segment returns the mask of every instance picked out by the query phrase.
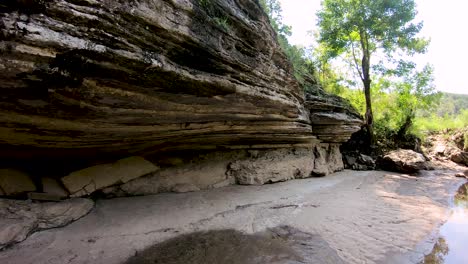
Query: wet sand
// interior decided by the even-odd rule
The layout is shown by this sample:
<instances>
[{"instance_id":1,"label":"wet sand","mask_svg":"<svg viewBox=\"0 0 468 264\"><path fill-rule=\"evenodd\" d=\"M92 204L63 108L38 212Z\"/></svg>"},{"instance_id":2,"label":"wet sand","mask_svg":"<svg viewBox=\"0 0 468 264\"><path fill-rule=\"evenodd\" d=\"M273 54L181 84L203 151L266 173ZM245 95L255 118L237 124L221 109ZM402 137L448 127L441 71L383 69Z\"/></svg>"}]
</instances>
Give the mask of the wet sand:
<instances>
[{"instance_id":1,"label":"wet sand","mask_svg":"<svg viewBox=\"0 0 468 264\"><path fill-rule=\"evenodd\" d=\"M365 172L345 171L322 178L314 178L261 186L233 186L202 192L179 194L165 194L141 197L122 198L98 201L95 209L87 216L68 226L36 233L25 241L0 253L0 263L107 263L157 263L363 263L418 263L431 251L437 239L437 229L449 216L449 201L458 188L466 180L454 177L454 171L427 171L416 177L394 173L374 171Z\"/></svg>"}]
</instances>

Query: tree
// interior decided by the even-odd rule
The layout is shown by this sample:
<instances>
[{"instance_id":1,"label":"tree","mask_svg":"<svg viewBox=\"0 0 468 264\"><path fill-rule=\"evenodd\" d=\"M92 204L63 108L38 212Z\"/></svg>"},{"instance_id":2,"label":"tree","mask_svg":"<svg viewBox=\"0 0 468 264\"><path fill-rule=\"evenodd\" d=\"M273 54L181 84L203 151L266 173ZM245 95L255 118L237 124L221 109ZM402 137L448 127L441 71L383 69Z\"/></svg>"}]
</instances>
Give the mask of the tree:
<instances>
[{"instance_id":1,"label":"tree","mask_svg":"<svg viewBox=\"0 0 468 264\"><path fill-rule=\"evenodd\" d=\"M397 135L399 138L403 138L413 124L417 109L418 110L429 110L433 105L437 104L442 94L440 92L436 92L433 82L433 70L432 66L427 65L420 71L415 71L405 76L402 82L396 82L397 104L397 108L402 112Z\"/></svg>"},{"instance_id":2,"label":"tree","mask_svg":"<svg viewBox=\"0 0 468 264\"><path fill-rule=\"evenodd\" d=\"M371 84L372 80L371 71L372 67L371 60L374 53L382 53L391 61L394 54L399 51L411 55L415 53L424 53L429 41L415 36L422 29L422 23L412 23L416 15L414 0L324 0L322 4L322 10L318 12L318 25L320 29L319 42L327 47L328 57L333 58L338 56L345 52L352 54L354 66L362 82L366 103L365 119L371 144L373 143L373 117L371 97Z\"/></svg>"}]
</instances>

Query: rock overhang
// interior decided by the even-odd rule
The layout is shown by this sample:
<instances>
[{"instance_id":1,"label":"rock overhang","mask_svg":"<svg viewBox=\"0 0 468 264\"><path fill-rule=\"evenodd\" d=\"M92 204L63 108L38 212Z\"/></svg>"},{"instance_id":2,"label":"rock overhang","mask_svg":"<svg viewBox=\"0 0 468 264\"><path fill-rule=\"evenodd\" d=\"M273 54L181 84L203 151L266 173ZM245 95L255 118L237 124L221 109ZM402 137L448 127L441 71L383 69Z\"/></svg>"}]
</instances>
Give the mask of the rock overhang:
<instances>
[{"instance_id":1,"label":"rock overhang","mask_svg":"<svg viewBox=\"0 0 468 264\"><path fill-rule=\"evenodd\" d=\"M307 112L303 105L303 92L293 76L291 67L276 40L267 18L256 1L211 1L208 7L196 1L145 1L137 3L110 2L94 3L83 1L52 1L33 12L20 4L1 15L3 36L0 87L5 92L0 106L1 144L8 152L5 156L17 155L50 156L75 154L92 155L96 153L143 153L147 151L192 148L215 148L221 145L234 146L239 145L268 144L280 147L314 141ZM229 22L228 29L219 22L221 18Z\"/></svg>"}]
</instances>

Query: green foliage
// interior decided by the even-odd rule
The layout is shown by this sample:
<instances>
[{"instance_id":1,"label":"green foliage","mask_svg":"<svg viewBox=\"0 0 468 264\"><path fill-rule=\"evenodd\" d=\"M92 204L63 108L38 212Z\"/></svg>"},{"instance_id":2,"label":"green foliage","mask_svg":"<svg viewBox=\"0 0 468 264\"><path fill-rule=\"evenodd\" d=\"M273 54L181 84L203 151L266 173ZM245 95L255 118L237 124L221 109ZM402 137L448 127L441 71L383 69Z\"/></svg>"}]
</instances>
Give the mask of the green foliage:
<instances>
[{"instance_id":1,"label":"green foliage","mask_svg":"<svg viewBox=\"0 0 468 264\"><path fill-rule=\"evenodd\" d=\"M397 96L397 106L400 111L401 120L398 120L399 134L403 135L411 129L417 110L426 110L437 104L438 104L441 94L435 91L435 88L433 84L433 68L427 64L422 71L417 71L407 74L402 81L395 84Z\"/></svg>"},{"instance_id":2,"label":"green foliage","mask_svg":"<svg viewBox=\"0 0 468 264\"><path fill-rule=\"evenodd\" d=\"M278 33L280 39L281 39L287 43L287 37L292 35L292 31L290 30L292 30L291 26L290 26L283 24L282 19L282 10L280 2L277 0L260 0L260 3L264 10L266 12L270 19L270 23L275 31L276 32Z\"/></svg>"},{"instance_id":3,"label":"green foliage","mask_svg":"<svg viewBox=\"0 0 468 264\"><path fill-rule=\"evenodd\" d=\"M443 116L447 115L452 116L461 114L462 109L468 109L468 95L456 94L444 93L441 99L444 103L439 105L436 111L439 116Z\"/></svg>"},{"instance_id":4,"label":"green foliage","mask_svg":"<svg viewBox=\"0 0 468 264\"><path fill-rule=\"evenodd\" d=\"M468 95L464 95L444 93L440 99L440 104L430 108L417 111L415 122L416 130L419 134L423 134L431 132L439 132L448 129L454 129L466 127L468 126Z\"/></svg>"},{"instance_id":5,"label":"green foliage","mask_svg":"<svg viewBox=\"0 0 468 264\"><path fill-rule=\"evenodd\" d=\"M294 75L297 80L303 85L303 87L307 89L308 81L309 83L311 79L314 82L316 82L314 75L315 73L315 68L313 62L307 58L306 54L306 50L304 48L293 45L290 45L286 43L282 45L282 46L285 53L292 65L294 70Z\"/></svg>"},{"instance_id":6,"label":"green foliage","mask_svg":"<svg viewBox=\"0 0 468 264\"><path fill-rule=\"evenodd\" d=\"M415 24L410 22L415 18L416 12L414 0L323 0L323 10L318 12L320 32L320 42L327 44L327 52L329 57L334 57L346 51L350 51L355 48L361 49L362 53L370 52L372 54L380 48L390 57L398 48L411 54L424 52L428 44L427 40L415 37L422 27L422 23Z\"/></svg>"},{"instance_id":7,"label":"green foliage","mask_svg":"<svg viewBox=\"0 0 468 264\"><path fill-rule=\"evenodd\" d=\"M212 0L197 0L197 2L200 8L206 12L208 20L213 23L217 26L225 31L229 31L230 27L229 20L229 18L227 17L221 12L220 11Z\"/></svg>"},{"instance_id":8,"label":"green foliage","mask_svg":"<svg viewBox=\"0 0 468 264\"><path fill-rule=\"evenodd\" d=\"M433 84L432 73L432 67L426 66L420 72L414 69L401 78L395 78L392 76L382 76L372 83L371 91L374 110L374 131L377 139L382 138L389 138L393 135L397 135L399 131L403 129L402 134L409 132L419 135L423 135L423 131L427 125L439 125L448 124L445 118L444 122L439 121L435 124L422 120L420 116L437 108L442 94L435 91ZM347 99L351 102L351 103L361 114L365 114L365 100L362 90L349 88L343 81L341 84L334 83L340 88L330 91ZM460 127L463 123L461 119L457 119L449 127ZM343 79L339 74L330 69L331 75L336 76L336 79ZM434 118L433 115L427 114L426 115L428 121Z\"/></svg>"},{"instance_id":9,"label":"green foliage","mask_svg":"<svg viewBox=\"0 0 468 264\"><path fill-rule=\"evenodd\" d=\"M260 3L270 19L270 23L277 34L279 43L291 64L292 64L294 71L294 75L300 84L306 89L311 89L311 83L316 83L315 74L315 68L312 60L308 58L307 51L305 48L289 44L287 37L292 35L291 27L283 23L281 14L282 10L279 0L260 0Z\"/></svg>"},{"instance_id":10,"label":"green foliage","mask_svg":"<svg viewBox=\"0 0 468 264\"><path fill-rule=\"evenodd\" d=\"M320 37L319 41L323 47L323 55L324 59L335 58L343 54L349 54L355 71L363 84L364 95L366 99L366 109L365 116L370 142L374 143L373 136L374 117L372 107L371 83L374 78L371 69L378 69L382 72L387 71L383 65L387 65L383 61L379 62L381 67L374 67L371 60L375 53L385 54L388 62L395 63L393 56L398 52L403 52L410 55L425 52L428 42L427 40L415 37L422 27L422 23L414 23L410 22L415 18L416 13L414 0L323 0L322 5L322 10L318 12L318 24L320 28ZM401 64L396 63L398 67L393 71L396 73L401 72L405 75L405 67L412 64L405 63ZM404 128L411 125L411 117L406 119Z\"/></svg>"},{"instance_id":11,"label":"green foliage","mask_svg":"<svg viewBox=\"0 0 468 264\"><path fill-rule=\"evenodd\" d=\"M425 113L424 115L420 115L415 118L415 130L419 134L426 134L432 132L437 132L442 131L446 129L453 129L467 127L468 125L468 109L464 109L457 115L450 115L440 116L436 113L432 112L433 113ZM444 104L443 100L440 104Z\"/></svg>"},{"instance_id":12,"label":"green foliage","mask_svg":"<svg viewBox=\"0 0 468 264\"><path fill-rule=\"evenodd\" d=\"M228 18L224 17L215 17L213 20L215 23L217 25L226 31L228 31L230 27L229 23Z\"/></svg>"}]
</instances>

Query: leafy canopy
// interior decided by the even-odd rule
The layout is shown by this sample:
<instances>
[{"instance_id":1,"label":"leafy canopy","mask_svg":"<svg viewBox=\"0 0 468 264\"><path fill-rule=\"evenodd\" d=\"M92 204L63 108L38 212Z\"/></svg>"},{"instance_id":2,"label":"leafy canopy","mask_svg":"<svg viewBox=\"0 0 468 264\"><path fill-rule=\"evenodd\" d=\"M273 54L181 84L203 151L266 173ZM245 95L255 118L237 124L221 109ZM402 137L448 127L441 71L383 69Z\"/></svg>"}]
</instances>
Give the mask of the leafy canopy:
<instances>
[{"instance_id":1,"label":"leafy canopy","mask_svg":"<svg viewBox=\"0 0 468 264\"><path fill-rule=\"evenodd\" d=\"M423 26L422 22L418 23L412 23L417 13L415 7L414 0L324 0L322 10L318 12L318 24L320 28L320 37L319 41L326 44L329 57L335 57L358 46L362 46L364 52L368 52L371 54L380 49L389 57L399 48L409 54L420 53L425 52L428 42L429 41L415 36Z\"/></svg>"}]
</instances>

